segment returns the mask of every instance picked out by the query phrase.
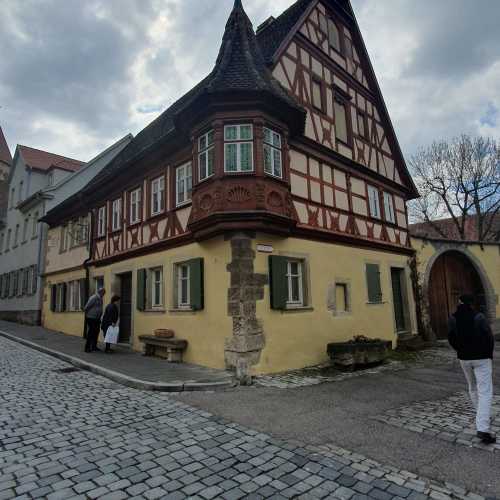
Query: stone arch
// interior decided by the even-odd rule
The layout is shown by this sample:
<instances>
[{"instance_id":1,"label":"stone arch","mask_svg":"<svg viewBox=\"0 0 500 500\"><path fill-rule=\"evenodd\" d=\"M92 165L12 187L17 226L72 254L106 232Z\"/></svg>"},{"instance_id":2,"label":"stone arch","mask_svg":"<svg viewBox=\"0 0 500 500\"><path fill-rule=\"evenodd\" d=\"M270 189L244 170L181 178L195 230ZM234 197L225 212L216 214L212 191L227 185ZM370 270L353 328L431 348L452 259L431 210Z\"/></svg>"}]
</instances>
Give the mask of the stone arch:
<instances>
[{"instance_id":1,"label":"stone arch","mask_svg":"<svg viewBox=\"0 0 500 500\"><path fill-rule=\"evenodd\" d=\"M430 289L429 289L432 270L439 258L448 253L455 252L460 254L468 260L477 274L481 282L485 296L485 303L487 316L490 322L496 321L496 311L497 297L493 286L480 260L469 251L466 244L454 242L439 242L432 242L436 249L436 251L428 261L425 269L422 286L422 296L424 303L424 309L427 315L426 322L429 329L431 329L430 314Z\"/></svg>"}]
</instances>

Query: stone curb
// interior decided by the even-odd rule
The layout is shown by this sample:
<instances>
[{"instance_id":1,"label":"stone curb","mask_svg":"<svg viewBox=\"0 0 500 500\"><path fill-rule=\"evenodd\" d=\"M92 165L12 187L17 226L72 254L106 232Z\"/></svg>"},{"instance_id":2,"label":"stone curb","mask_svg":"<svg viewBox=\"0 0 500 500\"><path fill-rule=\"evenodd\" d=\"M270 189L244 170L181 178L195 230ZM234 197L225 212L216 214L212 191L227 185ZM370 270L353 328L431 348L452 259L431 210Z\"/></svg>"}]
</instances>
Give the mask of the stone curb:
<instances>
[{"instance_id":1,"label":"stone curb","mask_svg":"<svg viewBox=\"0 0 500 500\"><path fill-rule=\"evenodd\" d=\"M179 382L170 383L146 381L133 378L115 371L107 369L80 359L48 348L0 330L0 336L4 337L8 339L66 362L76 367L107 378L119 384L136 389L147 391L164 392L205 391L211 391L235 386L234 380L215 382L189 382L185 383Z\"/></svg>"}]
</instances>

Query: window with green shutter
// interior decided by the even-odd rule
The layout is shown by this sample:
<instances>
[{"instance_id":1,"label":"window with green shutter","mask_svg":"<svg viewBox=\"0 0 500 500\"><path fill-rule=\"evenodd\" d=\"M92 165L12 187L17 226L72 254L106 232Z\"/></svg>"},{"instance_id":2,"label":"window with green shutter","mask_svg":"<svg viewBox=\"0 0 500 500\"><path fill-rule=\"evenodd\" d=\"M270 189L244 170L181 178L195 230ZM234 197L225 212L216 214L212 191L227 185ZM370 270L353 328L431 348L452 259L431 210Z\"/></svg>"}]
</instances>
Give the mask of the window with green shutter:
<instances>
[{"instance_id":1,"label":"window with green shutter","mask_svg":"<svg viewBox=\"0 0 500 500\"><path fill-rule=\"evenodd\" d=\"M382 303L382 294L380 276L380 269L378 264L366 264L366 274L368 293L368 299L369 303Z\"/></svg>"},{"instance_id":2,"label":"window with green shutter","mask_svg":"<svg viewBox=\"0 0 500 500\"><path fill-rule=\"evenodd\" d=\"M288 296L288 284L287 275L288 261L286 257L276 256L269 256L270 291L271 308L277 310L284 310L287 308Z\"/></svg>"},{"instance_id":3,"label":"window with green shutter","mask_svg":"<svg viewBox=\"0 0 500 500\"><path fill-rule=\"evenodd\" d=\"M57 291L57 287L56 285L52 285L51 288L51 296L50 309L53 313L54 312L56 311Z\"/></svg>"},{"instance_id":4,"label":"window with green shutter","mask_svg":"<svg viewBox=\"0 0 500 500\"><path fill-rule=\"evenodd\" d=\"M88 299L87 295L87 291L86 280L84 279L80 279L79 281L80 295L80 310L84 310L86 304Z\"/></svg>"},{"instance_id":5,"label":"window with green shutter","mask_svg":"<svg viewBox=\"0 0 500 500\"><path fill-rule=\"evenodd\" d=\"M143 311L146 309L146 291L147 273L147 269L141 269L137 271L137 297L136 301L138 310Z\"/></svg>"}]
</instances>

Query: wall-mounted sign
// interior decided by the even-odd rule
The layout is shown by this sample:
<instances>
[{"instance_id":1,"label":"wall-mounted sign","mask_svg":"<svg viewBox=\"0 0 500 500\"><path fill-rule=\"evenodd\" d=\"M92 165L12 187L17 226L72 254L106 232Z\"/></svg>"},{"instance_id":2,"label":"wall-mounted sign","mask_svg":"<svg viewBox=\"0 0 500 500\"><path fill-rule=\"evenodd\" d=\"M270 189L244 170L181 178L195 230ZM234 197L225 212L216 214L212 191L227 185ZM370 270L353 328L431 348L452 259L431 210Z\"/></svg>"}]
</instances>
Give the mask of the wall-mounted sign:
<instances>
[{"instance_id":1,"label":"wall-mounted sign","mask_svg":"<svg viewBox=\"0 0 500 500\"><path fill-rule=\"evenodd\" d=\"M272 246L270 245L266 245L258 244L257 247L257 251L263 253L273 253L274 250Z\"/></svg>"}]
</instances>

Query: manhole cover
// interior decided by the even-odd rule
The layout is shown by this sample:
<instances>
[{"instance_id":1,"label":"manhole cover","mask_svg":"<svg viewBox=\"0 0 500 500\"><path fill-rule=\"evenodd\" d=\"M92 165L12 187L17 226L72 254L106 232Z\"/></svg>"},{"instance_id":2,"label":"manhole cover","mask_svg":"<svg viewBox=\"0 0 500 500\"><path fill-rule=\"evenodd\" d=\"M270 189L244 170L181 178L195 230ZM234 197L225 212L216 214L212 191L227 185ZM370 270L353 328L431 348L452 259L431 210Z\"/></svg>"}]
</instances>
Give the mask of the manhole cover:
<instances>
[{"instance_id":1,"label":"manhole cover","mask_svg":"<svg viewBox=\"0 0 500 500\"><path fill-rule=\"evenodd\" d=\"M61 373L65 374L68 373L72 373L80 371L80 369L75 367L68 367L66 368L56 369L52 371L56 373Z\"/></svg>"}]
</instances>

